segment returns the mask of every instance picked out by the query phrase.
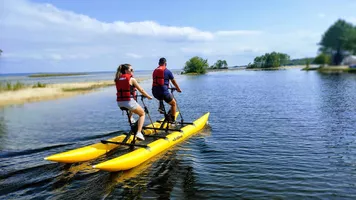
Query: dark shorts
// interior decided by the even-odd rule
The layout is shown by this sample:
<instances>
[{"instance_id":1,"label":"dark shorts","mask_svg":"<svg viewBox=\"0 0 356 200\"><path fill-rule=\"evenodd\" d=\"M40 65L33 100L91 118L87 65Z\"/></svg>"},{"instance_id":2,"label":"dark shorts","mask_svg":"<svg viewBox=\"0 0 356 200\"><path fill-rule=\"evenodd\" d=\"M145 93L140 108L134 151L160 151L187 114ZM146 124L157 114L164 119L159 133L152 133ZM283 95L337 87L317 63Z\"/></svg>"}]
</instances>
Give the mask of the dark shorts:
<instances>
[{"instance_id":1,"label":"dark shorts","mask_svg":"<svg viewBox=\"0 0 356 200\"><path fill-rule=\"evenodd\" d=\"M167 103L171 102L173 99L172 95L167 91L168 92L164 92L154 89L152 91L153 96L157 99L159 100L163 100Z\"/></svg>"}]
</instances>

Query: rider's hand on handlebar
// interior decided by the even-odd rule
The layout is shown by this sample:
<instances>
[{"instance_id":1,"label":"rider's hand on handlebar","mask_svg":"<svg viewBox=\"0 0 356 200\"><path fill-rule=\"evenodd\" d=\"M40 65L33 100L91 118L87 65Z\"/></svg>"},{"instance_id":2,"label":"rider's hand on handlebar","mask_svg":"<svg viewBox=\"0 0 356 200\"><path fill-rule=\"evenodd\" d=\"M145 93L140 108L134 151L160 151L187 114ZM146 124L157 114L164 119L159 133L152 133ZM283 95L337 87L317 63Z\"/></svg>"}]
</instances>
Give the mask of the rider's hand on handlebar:
<instances>
[{"instance_id":1,"label":"rider's hand on handlebar","mask_svg":"<svg viewBox=\"0 0 356 200\"><path fill-rule=\"evenodd\" d=\"M177 92L181 93L181 90L180 89L176 89L177 91Z\"/></svg>"},{"instance_id":2,"label":"rider's hand on handlebar","mask_svg":"<svg viewBox=\"0 0 356 200\"><path fill-rule=\"evenodd\" d=\"M151 100L153 98L150 96L146 97Z\"/></svg>"}]
</instances>

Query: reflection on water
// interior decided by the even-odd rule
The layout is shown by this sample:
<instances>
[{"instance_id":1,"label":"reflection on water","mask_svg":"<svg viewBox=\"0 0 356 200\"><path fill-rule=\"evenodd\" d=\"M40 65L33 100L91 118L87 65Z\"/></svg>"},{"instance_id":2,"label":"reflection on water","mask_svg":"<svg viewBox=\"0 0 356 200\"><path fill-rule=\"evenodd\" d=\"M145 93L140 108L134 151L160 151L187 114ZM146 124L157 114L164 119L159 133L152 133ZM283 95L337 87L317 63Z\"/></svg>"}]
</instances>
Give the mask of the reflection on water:
<instances>
[{"instance_id":1,"label":"reflection on water","mask_svg":"<svg viewBox=\"0 0 356 200\"><path fill-rule=\"evenodd\" d=\"M198 134L137 167L127 171L113 173L103 172L91 168L93 164L119 156L122 152L116 151L91 161L72 164L59 164L43 160L45 156L95 143L102 139L110 138L129 130L125 117L117 107L115 100L115 87L101 89L97 92L71 98L20 105L0 110L0 199L7 199L184 199L356 199L356 146L356 76L349 74L322 74L314 72L306 72L298 70L213 72L202 76L176 76L183 92L175 95L185 121L193 120L210 111L209 125ZM161 115L156 111L158 104L154 99L146 102L153 120L161 119ZM141 82L145 90L150 91L151 81Z\"/></svg>"}]
</instances>

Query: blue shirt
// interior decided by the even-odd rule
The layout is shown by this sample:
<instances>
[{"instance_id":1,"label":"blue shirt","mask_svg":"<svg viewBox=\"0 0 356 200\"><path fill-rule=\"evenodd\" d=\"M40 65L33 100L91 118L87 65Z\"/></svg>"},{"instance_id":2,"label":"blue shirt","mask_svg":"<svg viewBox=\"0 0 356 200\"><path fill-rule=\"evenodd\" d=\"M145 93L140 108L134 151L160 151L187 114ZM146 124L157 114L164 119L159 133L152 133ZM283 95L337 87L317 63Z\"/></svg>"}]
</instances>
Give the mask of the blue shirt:
<instances>
[{"instance_id":1,"label":"blue shirt","mask_svg":"<svg viewBox=\"0 0 356 200\"><path fill-rule=\"evenodd\" d=\"M152 88L152 92L156 94L169 94L168 88L167 85L169 85L169 80L173 80L174 78L174 77L171 71L167 69L164 72L164 80L165 78L164 83L166 85L162 86L153 86Z\"/></svg>"}]
</instances>

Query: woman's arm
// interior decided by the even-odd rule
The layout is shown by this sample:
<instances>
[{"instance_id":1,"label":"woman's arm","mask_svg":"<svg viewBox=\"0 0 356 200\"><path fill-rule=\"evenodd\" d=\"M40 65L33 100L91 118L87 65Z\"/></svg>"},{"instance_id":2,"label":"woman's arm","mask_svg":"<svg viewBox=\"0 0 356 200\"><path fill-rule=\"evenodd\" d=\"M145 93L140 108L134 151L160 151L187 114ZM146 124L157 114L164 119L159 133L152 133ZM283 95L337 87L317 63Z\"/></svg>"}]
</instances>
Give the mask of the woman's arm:
<instances>
[{"instance_id":1,"label":"woman's arm","mask_svg":"<svg viewBox=\"0 0 356 200\"><path fill-rule=\"evenodd\" d=\"M149 99L152 99L152 97L145 92L137 82L136 79L132 78L130 80L133 86L134 86L145 96Z\"/></svg>"}]
</instances>

